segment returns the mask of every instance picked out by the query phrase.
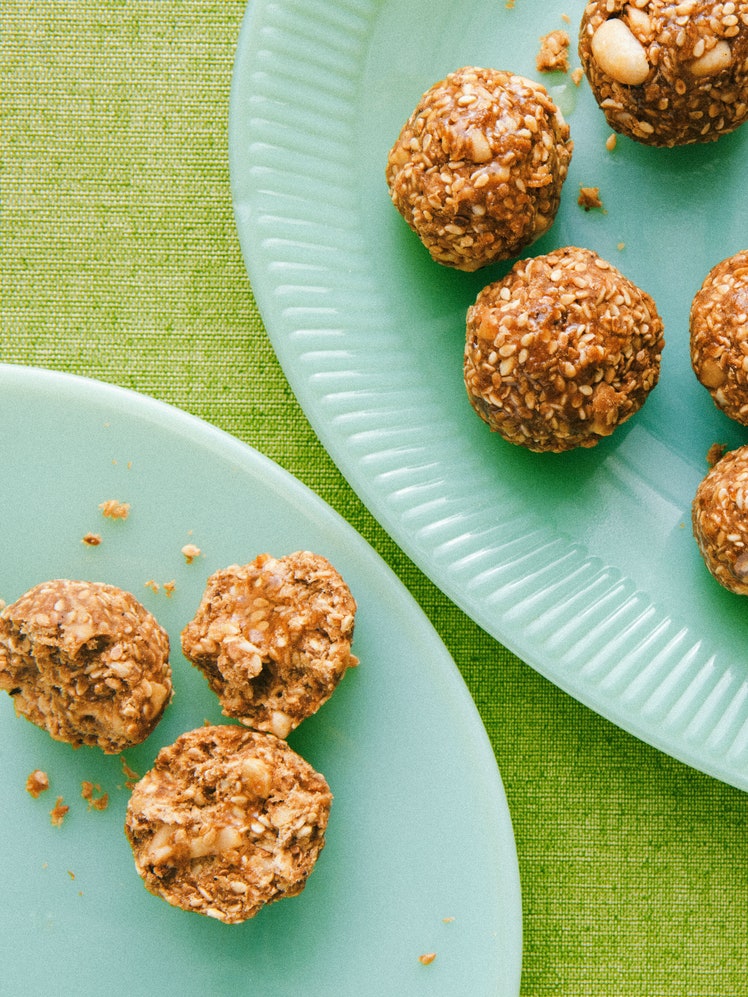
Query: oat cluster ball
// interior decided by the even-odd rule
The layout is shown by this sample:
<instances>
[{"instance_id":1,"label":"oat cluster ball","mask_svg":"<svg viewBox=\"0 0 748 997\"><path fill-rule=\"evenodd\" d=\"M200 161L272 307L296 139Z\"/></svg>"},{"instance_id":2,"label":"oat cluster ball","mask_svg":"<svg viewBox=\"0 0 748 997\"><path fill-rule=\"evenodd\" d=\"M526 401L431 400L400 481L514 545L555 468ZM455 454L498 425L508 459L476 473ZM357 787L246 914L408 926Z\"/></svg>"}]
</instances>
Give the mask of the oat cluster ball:
<instances>
[{"instance_id":1,"label":"oat cluster ball","mask_svg":"<svg viewBox=\"0 0 748 997\"><path fill-rule=\"evenodd\" d=\"M0 687L12 695L16 712L47 731L54 739L74 745L99 746L106 754L118 753L143 741L155 728L172 696L168 636L150 613L129 593L109 584L58 579L38 584L0 612Z\"/></svg>"},{"instance_id":2,"label":"oat cluster ball","mask_svg":"<svg viewBox=\"0 0 748 997\"><path fill-rule=\"evenodd\" d=\"M710 271L693 300L690 313L690 352L692 366L697 378L709 392L716 405L730 418L744 425L748 425L748 250L744 250L722 261Z\"/></svg>"},{"instance_id":3,"label":"oat cluster ball","mask_svg":"<svg viewBox=\"0 0 748 997\"><path fill-rule=\"evenodd\" d=\"M742 446L725 454L712 467L698 486L692 505L692 518L693 532L706 566L715 579L725 588L737 594L748 595L748 446Z\"/></svg>"},{"instance_id":4,"label":"oat cluster ball","mask_svg":"<svg viewBox=\"0 0 748 997\"><path fill-rule=\"evenodd\" d=\"M569 128L543 85L509 72L464 66L433 85L421 98L390 151L386 167L386 179L394 205L437 263L470 272L516 255L548 230L555 219L572 153Z\"/></svg>"},{"instance_id":5,"label":"oat cluster ball","mask_svg":"<svg viewBox=\"0 0 748 997\"><path fill-rule=\"evenodd\" d=\"M210 578L195 616L182 631L182 652L202 672L221 703L225 715L239 720L245 725L284 737L305 718L315 712L332 694L348 668L358 663L351 653L356 603L345 581L324 557L303 550L277 559L264 553L247 565L234 565L215 572Z\"/></svg>"},{"instance_id":6,"label":"oat cluster ball","mask_svg":"<svg viewBox=\"0 0 748 997\"><path fill-rule=\"evenodd\" d=\"M160 751L151 770L134 787L126 812L125 832L133 850L136 867L147 889L172 905L235 925L252 917L268 903L301 893L324 845L332 797L326 780L280 738L233 725L207 726L186 733Z\"/></svg>"},{"instance_id":7,"label":"oat cluster ball","mask_svg":"<svg viewBox=\"0 0 748 997\"><path fill-rule=\"evenodd\" d=\"M594 95L612 128L639 142L654 146L673 146L712 141L736 129L748 119L748 0L732 0L714 3L709 0L593 0L584 8L579 37L579 56Z\"/></svg>"},{"instance_id":8,"label":"oat cluster ball","mask_svg":"<svg viewBox=\"0 0 748 997\"><path fill-rule=\"evenodd\" d=\"M591 250L568 246L548 254L516 262L506 277L485 287L467 313L464 376L469 401L480 417L506 440L531 450L559 452L581 447L592 447L640 409L659 379L664 327L652 298Z\"/></svg>"}]
</instances>

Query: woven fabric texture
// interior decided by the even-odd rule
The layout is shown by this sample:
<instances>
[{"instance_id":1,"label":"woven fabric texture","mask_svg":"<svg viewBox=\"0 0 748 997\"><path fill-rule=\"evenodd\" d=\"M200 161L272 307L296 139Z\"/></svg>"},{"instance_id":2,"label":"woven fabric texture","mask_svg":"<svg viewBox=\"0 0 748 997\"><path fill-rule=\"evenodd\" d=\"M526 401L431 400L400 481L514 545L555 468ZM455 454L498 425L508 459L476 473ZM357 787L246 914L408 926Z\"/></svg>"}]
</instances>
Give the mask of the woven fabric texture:
<instances>
[{"instance_id":1,"label":"woven fabric texture","mask_svg":"<svg viewBox=\"0 0 748 997\"><path fill-rule=\"evenodd\" d=\"M334 506L381 554L412 592L445 642L475 699L496 753L512 813L523 889L524 937L523 995L530 997L737 997L748 992L748 860L746 795L678 763L609 724L554 687L474 625L415 568L367 512L319 444L279 368L252 295L235 232L228 175L227 120L232 64L245 3L241 0L34 2L7 0L2 6L3 193L2 228L3 287L0 361L59 369L116 383L174 404L226 430L276 460Z\"/></svg>"}]
</instances>

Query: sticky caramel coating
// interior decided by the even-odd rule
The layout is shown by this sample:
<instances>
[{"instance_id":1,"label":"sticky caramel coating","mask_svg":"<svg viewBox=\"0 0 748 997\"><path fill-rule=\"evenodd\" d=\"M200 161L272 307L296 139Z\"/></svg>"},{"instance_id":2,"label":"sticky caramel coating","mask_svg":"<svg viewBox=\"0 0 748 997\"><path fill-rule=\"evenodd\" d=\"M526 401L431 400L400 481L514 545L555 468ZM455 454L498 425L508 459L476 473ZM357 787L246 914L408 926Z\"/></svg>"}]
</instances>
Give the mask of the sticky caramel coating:
<instances>
[{"instance_id":1,"label":"sticky caramel coating","mask_svg":"<svg viewBox=\"0 0 748 997\"><path fill-rule=\"evenodd\" d=\"M206 726L186 733L160 751L151 770L135 785L127 808L125 830L133 851L137 871L148 890L174 906L234 925L253 917L267 904L301 893L323 847L332 799L327 781L281 739L233 725Z\"/></svg>"},{"instance_id":2,"label":"sticky caramel coating","mask_svg":"<svg viewBox=\"0 0 748 997\"><path fill-rule=\"evenodd\" d=\"M612 128L643 144L668 147L713 141L741 126L748 118L748 2L741 0L714 3L707 0L631 0L594 0L586 6L580 25L579 58L595 97Z\"/></svg>"},{"instance_id":3,"label":"sticky caramel coating","mask_svg":"<svg viewBox=\"0 0 748 997\"><path fill-rule=\"evenodd\" d=\"M0 613L0 687L12 695L16 712L49 732L53 738L74 745L97 746L110 755L142 742L156 727L172 695L168 636L152 616L131 594L109 584L57 579L37 585Z\"/></svg>"},{"instance_id":4,"label":"sticky caramel coating","mask_svg":"<svg viewBox=\"0 0 748 997\"><path fill-rule=\"evenodd\" d=\"M386 179L394 205L438 263L471 272L497 261L511 258L546 232L555 219L572 152L569 128L543 85L508 72L464 66L433 85L421 98L390 151L386 168Z\"/></svg>"},{"instance_id":5,"label":"sticky caramel coating","mask_svg":"<svg viewBox=\"0 0 748 997\"><path fill-rule=\"evenodd\" d=\"M484 288L467 312L464 376L469 401L483 420L508 441L535 451L561 452L579 447L591 447L639 410L659 379L663 325L652 298L591 250L568 247L516 263L506 277Z\"/></svg>"},{"instance_id":6,"label":"sticky caramel coating","mask_svg":"<svg viewBox=\"0 0 748 997\"><path fill-rule=\"evenodd\" d=\"M351 653L356 603L341 576L324 557L301 550L277 559L264 553L245 566L233 565L211 575L196 615L182 632L183 654L202 671L221 702L224 714L256 729L269 731L283 738L329 698L348 668L358 663Z\"/></svg>"},{"instance_id":7,"label":"sticky caramel coating","mask_svg":"<svg viewBox=\"0 0 748 997\"><path fill-rule=\"evenodd\" d=\"M748 446L743 446L722 456L707 473L698 486L692 505L692 520L693 532L706 566L714 578L725 588L737 594L748 595Z\"/></svg>"},{"instance_id":8,"label":"sticky caramel coating","mask_svg":"<svg viewBox=\"0 0 748 997\"><path fill-rule=\"evenodd\" d=\"M744 425L748 425L748 250L743 250L720 262L710 271L693 300L690 313L690 351L692 367L699 381L706 387L715 403L728 417Z\"/></svg>"}]
</instances>

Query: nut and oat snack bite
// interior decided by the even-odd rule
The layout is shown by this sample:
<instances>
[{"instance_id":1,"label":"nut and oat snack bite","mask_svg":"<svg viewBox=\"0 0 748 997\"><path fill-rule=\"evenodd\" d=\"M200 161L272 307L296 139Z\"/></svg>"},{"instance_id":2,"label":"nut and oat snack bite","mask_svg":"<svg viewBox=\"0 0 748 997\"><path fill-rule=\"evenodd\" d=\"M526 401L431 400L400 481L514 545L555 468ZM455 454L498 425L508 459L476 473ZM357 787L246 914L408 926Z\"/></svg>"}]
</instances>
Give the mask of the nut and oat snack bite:
<instances>
[{"instance_id":1,"label":"nut and oat snack bite","mask_svg":"<svg viewBox=\"0 0 748 997\"><path fill-rule=\"evenodd\" d=\"M12 695L16 712L47 731L53 738L76 746L97 746L110 755L142 742L154 730L172 696L168 636L149 612L128 592L104 583L57 579L38 584L0 612L0 687Z\"/></svg>"},{"instance_id":2,"label":"nut and oat snack bite","mask_svg":"<svg viewBox=\"0 0 748 997\"><path fill-rule=\"evenodd\" d=\"M332 798L327 781L281 739L235 725L206 726L183 734L171 745L161 749L152 768L134 787L127 809L125 831L134 853L136 867L148 890L172 905L233 924L252 918L265 904L301 893L323 847Z\"/></svg>"},{"instance_id":3,"label":"nut and oat snack bite","mask_svg":"<svg viewBox=\"0 0 748 997\"><path fill-rule=\"evenodd\" d=\"M736 129L748 119L748 0L717 2L707 0L591 0L582 15L579 39L579 56L594 95L611 128L643 144L668 147L712 141Z\"/></svg>"},{"instance_id":4,"label":"nut and oat snack bite","mask_svg":"<svg viewBox=\"0 0 748 997\"><path fill-rule=\"evenodd\" d=\"M659 379L663 325L652 298L591 250L569 247L516 263L505 278L485 287L467 313L464 376L470 404L489 427L510 442L534 451L562 451L595 445L640 408Z\"/></svg>"},{"instance_id":5,"label":"nut and oat snack bite","mask_svg":"<svg viewBox=\"0 0 748 997\"><path fill-rule=\"evenodd\" d=\"M698 486L692 504L692 523L694 535L707 568L720 585L736 594L748 595L748 444L726 453L709 470Z\"/></svg>"},{"instance_id":6,"label":"nut and oat snack bite","mask_svg":"<svg viewBox=\"0 0 748 997\"><path fill-rule=\"evenodd\" d=\"M467 66L452 72L424 93L390 151L386 167L386 179L394 205L436 262L465 271L472 271L514 256L549 230L556 216L572 153L569 127L543 85L510 72Z\"/></svg>"},{"instance_id":7,"label":"nut and oat snack bite","mask_svg":"<svg viewBox=\"0 0 748 997\"><path fill-rule=\"evenodd\" d=\"M201 670L222 704L224 715L240 720L244 725L284 737L329 699L348 668L358 663L351 653L356 605L350 590L335 568L321 555L300 551L278 558L264 553L245 566L233 565L211 575L195 616L182 631L182 648L186 657Z\"/></svg>"},{"instance_id":8,"label":"nut and oat snack bite","mask_svg":"<svg viewBox=\"0 0 748 997\"><path fill-rule=\"evenodd\" d=\"M716 405L730 418L744 425L748 425L748 250L743 250L718 263L708 274L692 302L690 313L690 353L693 370L701 384L706 387Z\"/></svg>"}]
</instances>

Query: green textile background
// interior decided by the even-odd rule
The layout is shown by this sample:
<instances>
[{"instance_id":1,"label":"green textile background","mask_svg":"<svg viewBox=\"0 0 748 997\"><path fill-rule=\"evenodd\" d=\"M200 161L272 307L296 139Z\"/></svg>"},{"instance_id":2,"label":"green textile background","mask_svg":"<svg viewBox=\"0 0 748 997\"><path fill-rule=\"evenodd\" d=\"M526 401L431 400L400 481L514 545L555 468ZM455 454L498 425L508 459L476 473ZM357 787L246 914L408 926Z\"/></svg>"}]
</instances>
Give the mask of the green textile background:
<instances>
[{"instance_id":1,"label":"green textile background","mask_svg":"<svg viewBox=\"0 0 748 997\"><path fill-rule=\"evenodd\" d=\"M524 919L523 995L581 997L737 997L748 993L748 796L674 761L611 725L552 686L475 626L415 568L369 515L323 450L299 408L273 353L252 295L234 228L227 162L227 114L232 65L245 0L46 2L5 1L2 5L3 279L0 361L54 368L113 382L170 402L228 431L276 460L330 503L376 548L413 593L445 642L472 692L494 746L512 813L522 880Z\"/></svg>"}]
</instances>

